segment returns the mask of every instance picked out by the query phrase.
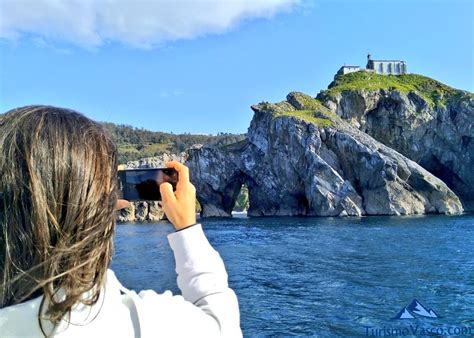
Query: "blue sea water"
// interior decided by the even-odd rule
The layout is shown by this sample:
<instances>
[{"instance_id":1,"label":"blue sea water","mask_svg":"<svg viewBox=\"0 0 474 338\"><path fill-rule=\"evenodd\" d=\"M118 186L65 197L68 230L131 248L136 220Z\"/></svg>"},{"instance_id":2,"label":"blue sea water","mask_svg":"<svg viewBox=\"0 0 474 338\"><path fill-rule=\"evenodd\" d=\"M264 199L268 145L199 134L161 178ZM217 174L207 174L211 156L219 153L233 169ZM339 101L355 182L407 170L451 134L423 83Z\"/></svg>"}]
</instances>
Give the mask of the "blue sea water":
<instances>
[{"instance_id":1,"label":"blue sea water","mask_svg":"<svg viewBox=\"0 0 474 338\"><path fill-rule=\"evenodd\" d=\"M457 335L474 336L474 215L455 216L379 217L349 218L306 218L302 217L207 219L200 220L210 243L221 253L229 275L229 283L238 295L241 313L241 325L245 336L259 336L306 335L326 337L341 336L386 336L389 331L405 336L415 336L437 328L439 335ZM173 230L169 223L160 222L156 224L118 224L116 234L116 252L111 266L126 287L137 290L152 289L162 293L167 289L179 294L176 284L173 257L165 236ZM440 318L392 319L414 299L435 312Z\"/></svg>"}]
</instances>

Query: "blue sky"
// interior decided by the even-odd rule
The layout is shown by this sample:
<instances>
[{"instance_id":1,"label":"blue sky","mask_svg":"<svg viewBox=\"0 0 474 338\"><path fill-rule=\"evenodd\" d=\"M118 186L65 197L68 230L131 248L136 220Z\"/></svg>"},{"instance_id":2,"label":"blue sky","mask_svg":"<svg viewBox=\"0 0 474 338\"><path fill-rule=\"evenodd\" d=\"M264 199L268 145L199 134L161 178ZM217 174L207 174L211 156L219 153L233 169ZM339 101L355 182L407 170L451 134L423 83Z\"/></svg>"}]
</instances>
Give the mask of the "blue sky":
<instances>
[{"instance_id":1,"label":"blue sky","mask_svg":"<svg viewBox=\"0 0 474 338\"><path fill-rule=\"evenodd\" d=\"M52 20L59 16L57 10L49 7L51 0L36 0L43 5L37 8L29 6L15 7L10 0L2 0L1 16L10 20L0 25L0 110L4 112L15 107L31 104L49 104L75 109L96 120L127 124L152 130L179 133L246 132L253 114L249 106L262 101L282 101L289 91L301 91L314 96L330 83L335 72L344 63L365 66L367 51L376 59L404 59L407 63L408 71L429 76L456 88L474 91L473 43L473 2L469 0L355 1L322 1L270 0L221 2L214 8L211 3L179 2L179 7L167 6L167 2L157 2L168 10L164 15L160 9L149 8L151 1L121 1L129 6L96 9L94 0L83 1L90 7L63 7L60 14L61 22ZM77 15L82 9L91 13L91 23L69 22L78 16L87 22L87 15ZM32 5L32 0L16 1Z\"/></svg>"}]
</instances>

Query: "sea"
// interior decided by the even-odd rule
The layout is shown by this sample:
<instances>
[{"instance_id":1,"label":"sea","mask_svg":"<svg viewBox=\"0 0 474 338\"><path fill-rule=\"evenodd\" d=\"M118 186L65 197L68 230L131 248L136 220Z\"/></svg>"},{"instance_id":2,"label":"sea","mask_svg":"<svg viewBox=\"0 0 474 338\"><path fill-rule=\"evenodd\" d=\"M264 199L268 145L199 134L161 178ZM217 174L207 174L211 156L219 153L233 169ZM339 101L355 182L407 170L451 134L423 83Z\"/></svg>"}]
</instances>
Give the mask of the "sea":
<instances>
[{"instance_id":1,"label":"sea","mask_svg":"<svg viewBox=\"0 0 474 338\"><path fill-rule=\"evenodd\" d=\"M232 218L199 219L210 242L223 258L229 277L229 284L238 296L241 315L241 327L245 337L264 336L371 337L396 336L412 337L421 336L474 336L474 215L448 216L433 215L425 216L376 216L356 218L306 217L267 217L249 218L244 214L237 214ZM169 290L176 294L180 293L176 283L174 259L165 236L174 230L167 221L150 224L117 224L112 268L125 287L136 290L152 289L158 292Z\"/></svg>"}]
</instances>

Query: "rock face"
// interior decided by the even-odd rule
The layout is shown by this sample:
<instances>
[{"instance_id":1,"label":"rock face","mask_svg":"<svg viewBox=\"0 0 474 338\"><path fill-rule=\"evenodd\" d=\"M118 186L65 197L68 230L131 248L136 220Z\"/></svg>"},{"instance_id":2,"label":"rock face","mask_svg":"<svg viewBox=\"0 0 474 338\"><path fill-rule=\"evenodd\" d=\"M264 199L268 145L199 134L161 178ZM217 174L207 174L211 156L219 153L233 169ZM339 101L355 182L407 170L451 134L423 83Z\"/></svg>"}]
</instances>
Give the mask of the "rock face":
<instances>
[{"instance_id":1,"label":"rock face","mask_svg":"<svg viewBox=\"0 0 474 338\"><path fill-rule=\"evenodd\" d=\"M141 201L137 202L131 202L129 208L118 211L117 216L117 222L133 222L137 221L140 222L157 221L162 219L166 219L166 216L158 201ZM184 152L178 155L164 153L160 156L140 159L139 161L131 161L127 163L125 167L128 169L137 168L155 168L164 167L164 162L175 160L184 163L187 154Z\"/></svg>"},{"instance_id":2,"label":"rock face","mask_svg":"<svg viewBox=\"0 0 474 338\"><path fill-rule=\"evenodd\" d=\"M318 96L328 108L357 128L416 162L442 180L460 197L465 209L474 211L474 129L473 125L474 117L474 95L467 92L452 89L448 90L434 102L424 95L419 94L415 91L407 92L395 89L365 90L343 90L333 95L323 92Z\"/></svg>"},{"instance_id":3,"label":"rock face","mask_svg":"<svg viewBox=\"0 0 474 338\"><path fill-rule=\"evenodd\" d=\"M198 199L202 208L201 217L231 216L231 211L243 183L248 186L250 206L248 216L281 216L304 215L316 216L377 215L401 215L435 213L457 214L463 211L460 200L444 183L419 165L354 127L326 108L317 100L300 93L289 93L286 101L275 104L263 103L253 106L254 115L248 130L248 139L228 146L220 147L194 146L188 150L189 157L186 163L190 168L191 180L197 189Z\"/></svg>"}]
</instances>

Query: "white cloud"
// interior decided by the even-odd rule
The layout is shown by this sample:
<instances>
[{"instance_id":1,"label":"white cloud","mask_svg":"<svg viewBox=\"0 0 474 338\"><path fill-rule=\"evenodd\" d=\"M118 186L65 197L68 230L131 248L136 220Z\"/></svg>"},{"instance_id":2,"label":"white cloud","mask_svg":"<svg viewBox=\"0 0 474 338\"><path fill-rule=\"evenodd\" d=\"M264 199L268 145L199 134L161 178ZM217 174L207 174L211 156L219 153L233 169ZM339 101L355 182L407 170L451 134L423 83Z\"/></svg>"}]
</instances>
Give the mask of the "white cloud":
<instances>
[{"instance_id":1,"label":"white cloud","mask_svg":"<svg viewBox=\"0 0 474 338\"><path fill-rule=\"evenodd\" d=\"M63 54L70 54L72 53L70 49L59 47L51 43L50 43L43 38L39 36L32 38L32 42L38 47L52 50L58 53Z\"/></svg>"},{"instance_id":2,"label":"white cloud","mask_svg":"<svg viewBox=\"0 0 474 338\"><path fill-rule=\"evenodd\" d=\"M212 33L221 33L233 28L244 20L258 18L270 18L279 12L291 10L302 0L221 0L203 1L181 0L43 0L0 0L0 39L16 40L25 35L31 35L53 41L67 42L86 47L98 47L108 42L113 41L141 48L150 48L164 42L182 39L190 39Z\"/></svg>"}]
</instances>

